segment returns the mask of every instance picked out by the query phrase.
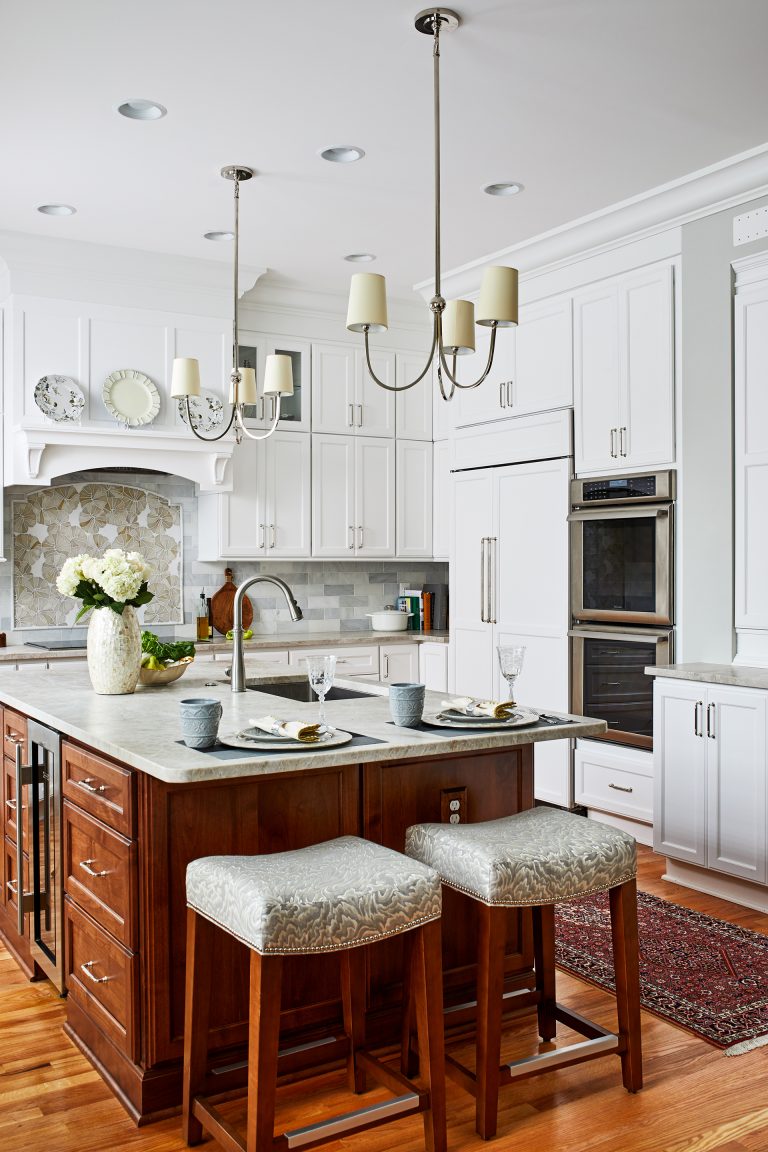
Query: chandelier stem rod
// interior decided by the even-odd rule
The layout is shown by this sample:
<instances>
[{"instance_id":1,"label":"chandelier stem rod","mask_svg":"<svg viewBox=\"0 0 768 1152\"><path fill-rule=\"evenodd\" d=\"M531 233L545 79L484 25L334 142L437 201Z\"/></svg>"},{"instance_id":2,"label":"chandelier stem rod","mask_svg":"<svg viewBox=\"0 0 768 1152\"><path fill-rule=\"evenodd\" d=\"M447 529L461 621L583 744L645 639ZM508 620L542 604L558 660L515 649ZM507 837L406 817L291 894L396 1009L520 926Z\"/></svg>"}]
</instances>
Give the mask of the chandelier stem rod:
<instances>
[{"instance_id":1,"label":"chandelier stem rod","mask_svg":"<svg viewBox=\"0 0 768 1152\"><path fill-rule=\"evenodd\" d=\"M236 407L238 401L239 371L238 367L239 353L238 308L239 254L239 178L235 174L234 181L234 261L233 284L233 346L232 369L233 402Z\"/></svg>"},{"instance_id":2,"label":"chandelier stem rod","mask_svg":"<svg viewBox=\"0 0 768 1152\"><path fill-rule=\"evenodd\" d=\"M440 76L439 72L440 56L440 44L439 40L441 19L440 14L436 12L434 18L433 75L434 109L434 178L435 200L435 280L434 293L435 297L440 297L441 293L441 150L440 127Z\"/></svg>"}]
</instances>

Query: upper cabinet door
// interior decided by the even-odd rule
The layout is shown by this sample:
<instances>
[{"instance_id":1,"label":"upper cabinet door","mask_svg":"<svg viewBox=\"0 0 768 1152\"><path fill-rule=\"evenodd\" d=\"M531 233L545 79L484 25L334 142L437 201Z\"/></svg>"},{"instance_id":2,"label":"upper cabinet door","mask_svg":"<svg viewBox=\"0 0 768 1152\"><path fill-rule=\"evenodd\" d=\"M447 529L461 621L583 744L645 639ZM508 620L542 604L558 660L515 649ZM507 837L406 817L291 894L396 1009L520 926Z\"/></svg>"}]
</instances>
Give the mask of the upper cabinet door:
<instances>
[{"instance_id":1,"label":"upper cabinet door","mask_svg":"<svg viewBox=\"0 0 768 1152\"><path fill-rule=\"evenodd\" d=\"M311 428L311 355L309 342L279 336L266 336L265 341L265 355L259 377L259 390L263 395L264 373L267 354L287 355L291 361L294 392L292 396L282 396L279 428L296 432L309 432ZM271 423L274 418L276 399L273 395L265 398L265 411L267 420Z\"/></svg>"},{"instance_id":2,"label":"upper cabinet door","mask_svg":"<svg viewBox=\"0 0 768 1152\"><path fill-rule=\"evenodd\" d=\"M433 459L432 444L422 441L396 440L396 553L398 557L407 558L431 557L433 550L432 521Z\"/></svg>"},{"instance_id":3,"label":"upper cabinet door","mask_svg":"<svg viewBox=\"0 0 768 1152\"><path fill-rule=\"evenodd\" d=\"M432 371L430 366L422 379L412 387L396 393L396 434L398 438L428 441L432 439ZM396 353L396 379L398 388L417 378L426 366L426 354L404 353Z\"/></svg>"},{"instance_id":4,"label":"upper cabinet door","mask_svg":"<svg viewBox=\"0 0 768 1152\"><path fill-rule=\"evenodd\" d=\"M570 297L559 297L520 307L519 327L515 331L516 368L511 391L511 414L517 415L573 406L573 359L572 304Z\"/></svg>"},{"instance_id":5,"label":"upper cabinet door","mask_svg":"<svg viewBox=\"0 0 768 1152\"><path fill-rule=\"evenodd\" d=\"M619 407L618 286L612 281L575 298L574 309L575 471L603 471L621 467L618 452Z\"/></svg>"},{"instance_id":6,"label":"upper cabinet door","mask_svg":"<svg viewBox=\"0 0 768 1152\"><path fill-rule=\"evenodd\" d=\"M362 437L358 436L354 442L355 462L355 533L356 555L360 557L387 557L395 555L395 444L394 439Z\"/></svg>"},{"instance_id":7,"label":"upper cabinet door","mask_svg":"<svg viewBox=\"0 0 768 1152\"><path fill-rule=\"evenodd\" d=\"M351 345L339 344L312 344L312 379L311 383L312 409L311 419L313 432L329 432L353 434L357 415L354 407L356 398L355 373L355 350Z\"/></svg>"},{"instance_id":8,"label":"upper cabinet door","mask_svg":"<svg viewBox=\"0 0 768 1152\"><path fill-rule=\"evenodd\" d=\"M493 421L516 414L512 405L515 370L515 328L505 328L497 330L493 363L487 377L476 388L458 389L451 402L456 405L456 427ZM476 350L474 354L457 357L457 377L462 384L473 383L482 374L487 362L491 336L490 328L475 326Z\"/></svg>"},{"instance_id":9,"label":"upper cabinet door","mask_svg":"<svg viewBox=\"0 0 768 1152\"><path fill-rule=\"evenodd\" d=\"M312 434L312 555L319 557L354 557L357 539L354 500L355 461L354 456L355 437L318 434Z\"/></svg>"},{"instance_id":10,"label":"upper cabinet door","mask_svg":"<svg viewBox=\"0 0 768 1152\"><path fill-rule=\"evenodd\" d=\"M356 366L356 384L354 406L354 430L357 435L395 437L395 393L379 386L372 378L367 369L366 359L364 350L358 348L355 352ZM378 378L388 385L394 386L396 378L396 358L394 352L384 352L371 350L370 355L372 368Z\"/></svg>"},{"instance_id":11,"label":"upper cabinet door","mask_svg":"<svg viewBox=\"0 0 768 1152\"><path fill-rule=\"evenodd\" d=\"M675 455L674 416L674 340L673 267L666 265L624 278L620 286L620 353L622 386L619 409L619 455L624 464L633 467L657 466L673 463Z\"/></svg>"},{"instance_id":12,"label":"upper cabinet door","mask_svg":"<svg viewBox=\"0 0 768 1152\"><path fill-rule=\"evenodd\" d=\"M311 549L311 509L310 436L305 433L276 431L265 443L265 487L267 499L265 541L267 558L291 556L309 556Z\"/></svg>"}]
</instances>

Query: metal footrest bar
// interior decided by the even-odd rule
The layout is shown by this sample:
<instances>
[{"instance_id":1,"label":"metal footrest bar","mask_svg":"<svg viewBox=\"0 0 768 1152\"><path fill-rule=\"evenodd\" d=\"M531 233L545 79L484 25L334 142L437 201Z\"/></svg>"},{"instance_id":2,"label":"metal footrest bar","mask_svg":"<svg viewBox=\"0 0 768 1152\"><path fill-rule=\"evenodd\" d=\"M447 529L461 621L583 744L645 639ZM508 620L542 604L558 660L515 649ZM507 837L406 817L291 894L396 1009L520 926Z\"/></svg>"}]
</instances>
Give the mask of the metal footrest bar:
<instances>
[{"instance_id":1,"label":"metal footrest bar","mask_svg":"<svg viewBox=\"0 0 768 1152\"><path fill-rule=\"evenodd\" d=\"M284 1133L283 1138L276 1139L288 1149L307 1148L315 1144L324 1142L332 1138L375 1126L391 1119L396 1116L405 1116L422 1110L419 1095L414 1092L389 1100L367 1106L360 1109Z\"/></svg>"},{"instance_id":2,"label":"metal footrest bar","mask_svg":"<svg viewBox=\"0 0 768 1152\"><path fill-rule=\"evenodd\" d=\"M561 1048L538 1054L503 1065L500 1071L502 1075L501 1083L506 1084L523 1077L558 1067L562 1067L606 1054L619 1052L619 1039L614 1033L604 1035Z\"/></svg>"}]
</instances>

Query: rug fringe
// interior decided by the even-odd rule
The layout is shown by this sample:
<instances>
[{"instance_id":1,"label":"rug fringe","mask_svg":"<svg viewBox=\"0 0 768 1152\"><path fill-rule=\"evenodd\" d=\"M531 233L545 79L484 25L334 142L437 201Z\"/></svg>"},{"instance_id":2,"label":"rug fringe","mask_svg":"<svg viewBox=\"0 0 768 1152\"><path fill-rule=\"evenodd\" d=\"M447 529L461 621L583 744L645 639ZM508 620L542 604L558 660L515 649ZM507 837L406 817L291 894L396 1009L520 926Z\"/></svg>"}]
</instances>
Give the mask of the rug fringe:
<instances>
[{"instance_id":1,"label":"rug fringe","mask_svg":"<svg viewBox=\"0 0 768 1152\"><path fill-rule=\"evenodd\" d=\"M763 1036L752 1038L738 1043L724 1050L724 1056L737 1056L758 1048L768 1045L768 1034Z\"/></svg>"}]
</instances>

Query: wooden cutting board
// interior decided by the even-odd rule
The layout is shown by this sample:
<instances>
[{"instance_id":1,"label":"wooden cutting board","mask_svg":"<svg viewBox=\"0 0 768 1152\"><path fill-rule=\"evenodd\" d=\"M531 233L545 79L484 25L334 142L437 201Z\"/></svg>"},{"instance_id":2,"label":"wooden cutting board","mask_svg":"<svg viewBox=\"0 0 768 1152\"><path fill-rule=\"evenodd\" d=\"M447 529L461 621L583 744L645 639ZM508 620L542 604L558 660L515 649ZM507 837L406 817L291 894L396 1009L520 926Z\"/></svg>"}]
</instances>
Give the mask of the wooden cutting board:
<instances>
[{"instance_id":1,"label":"wooden cutting board","mask_svg":"<svg viewBox=\"0 0 768 1152\"><path fill-rule=\"evenodd\" d=\"M223 636L234 627L234 605L236 590L232 568L226 568L225 573L225 584L211 597L212 618L213 628ZM253 606L246 595L242 604L242 626L244 630L250 628L253 618Z\"/></svg>"}]
</instances>

